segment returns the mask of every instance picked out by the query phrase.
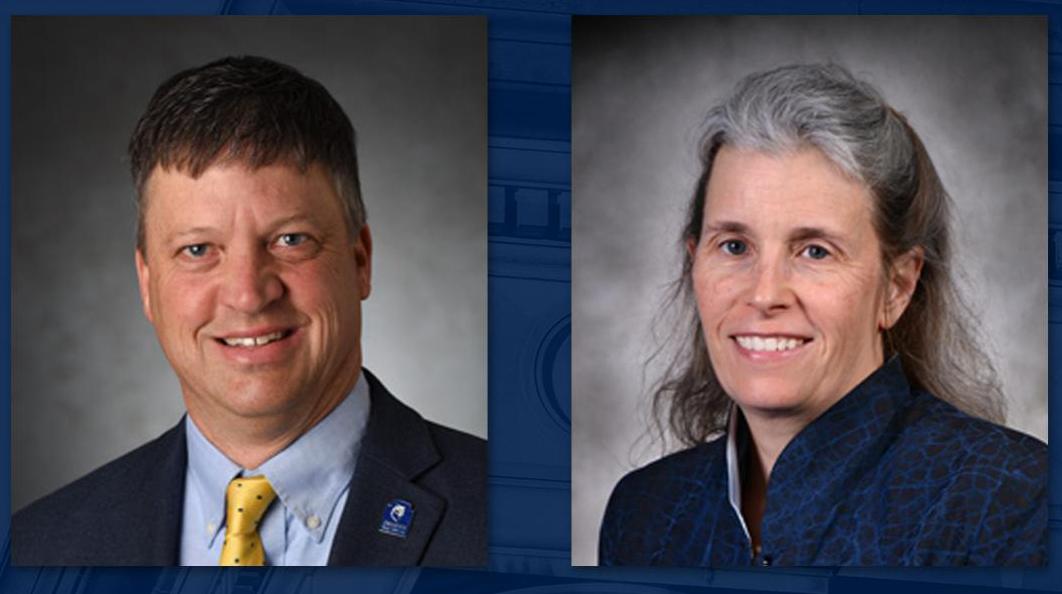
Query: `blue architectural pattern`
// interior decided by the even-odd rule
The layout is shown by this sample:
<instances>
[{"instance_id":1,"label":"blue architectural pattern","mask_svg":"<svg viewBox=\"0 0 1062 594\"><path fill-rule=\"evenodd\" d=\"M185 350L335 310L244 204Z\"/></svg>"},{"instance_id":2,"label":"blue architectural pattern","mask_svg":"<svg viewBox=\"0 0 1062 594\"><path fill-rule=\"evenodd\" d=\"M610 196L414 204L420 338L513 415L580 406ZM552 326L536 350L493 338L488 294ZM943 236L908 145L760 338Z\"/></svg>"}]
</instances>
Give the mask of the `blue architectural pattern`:
<instances>
[{"instance_id":1,"label":"blue architectural pattern","mask_svg":"<svg viewBox=\"0 0 1062 594\"><path fill-rule=\"evenodd\" d=\"M1051 81L1057 84L1062 46L1062 7L1045 2L944 0L897 3L878 0L759 4L737 1L676 0L593 3L573 0L173 0L145 3L133 0L96 0L77 5L78 14L436 14L489 16L489 137L490 427L491 571L328 568L272 568L253 570L206 568L11 568L8 545L0 562L0 592L35 594L91 594L117 592L249 594L335 593L348 592L415 594L438 592L553 594L561 592L809 592L838 594L917 593L973 594L1022 589L1062 591L1062 498L1062 481L1055 471L1050 512L1054 561L1045 569L917 572L771 568L766 571L703 569L570 568L567 555L570 475L566 420L571 389L562 371L570 346L569 300L570 282L570 15L576 13L739 13L801 10L822 13L864 12L1050 14ZM70 14L70 3L53 0L12 0L0 6L0 14ZM0 107L10 101L10 44L0 44ZM1053 345L1062 319L1062 299L1053 296L1049 320ZM1050 180L1062 180L1062 151L1053 150L1050 165ZM1057 148L1062 129L1052 100L1050 144ZM10 188L9 159L0 159L0 187ZM0 278L10 279L10 251L0 261ZM0 426L9 426L9 407L0 407ZM1056 422L1050 430L1055 446L1062 441ZM0 31L10 37L10 19L2 18ZM4 335L10 336L10 319L0 316ZM0 133L0 146L10 151L9 135ZM1 116L0 127L11 131L7 116ZM9 356L0 360L10 378ZM1057 403L1058 395L1053 381L1050 399ZM8 190L0 192L10 208ZM568 344L557 337L567 330Z\"/></svg>"}]
</instances>

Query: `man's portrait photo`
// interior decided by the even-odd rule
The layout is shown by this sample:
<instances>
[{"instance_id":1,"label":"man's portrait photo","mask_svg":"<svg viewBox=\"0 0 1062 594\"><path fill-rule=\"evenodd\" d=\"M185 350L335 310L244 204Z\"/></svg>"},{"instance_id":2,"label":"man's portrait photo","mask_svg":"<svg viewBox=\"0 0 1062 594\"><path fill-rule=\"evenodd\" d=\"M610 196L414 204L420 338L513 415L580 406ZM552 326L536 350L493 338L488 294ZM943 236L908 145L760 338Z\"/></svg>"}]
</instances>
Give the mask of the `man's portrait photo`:
<instances>
[{"instance_id":1,"label":"man's portrait photo","mask_svg":"<svg viewBox=\"0 0 1062 594\"><path fill-rule=\"evenodd\" d=\"M198 566L485 566L487 558L486 235L486 20L477 17L163 18L18 18L13 23L13 205L12 562L17 565Z\"/></svg>"},{"instance_id":2,"label":"man's portrait photo","mask_svg":"<svg viewBox=\"0 0 1062 594\"><path fill-rule=\"evenodd\" d=\"M1047 351L1047 163L1046 20L1041 17L704 16L700 17L577 17L573 22L573 249L572 348L572 559L574 565L696 567L1042 567L1048 563Z\"/></svg>"}]
</instances>

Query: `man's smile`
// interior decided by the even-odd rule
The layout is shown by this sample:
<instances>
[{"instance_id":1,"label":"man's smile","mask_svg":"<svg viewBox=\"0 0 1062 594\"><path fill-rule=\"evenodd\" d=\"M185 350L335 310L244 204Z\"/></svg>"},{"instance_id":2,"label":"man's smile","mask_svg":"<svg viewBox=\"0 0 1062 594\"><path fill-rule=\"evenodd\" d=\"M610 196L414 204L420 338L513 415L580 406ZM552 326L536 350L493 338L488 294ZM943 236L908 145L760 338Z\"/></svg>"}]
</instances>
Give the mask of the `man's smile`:
<instances>
[{"instance_id":1,"label":"man's smile","mask_svg":"<svg viewBox=\"0 0 1062 594\"><path fill-rule=\"evenodd\" d=\"M235 347L249 348L258 346L262 346L287 337L291 335L294 330L278 330L271 332L258 334L230 336L223 337L216 339L228 346Z\"/></svg>"}]
</instances>

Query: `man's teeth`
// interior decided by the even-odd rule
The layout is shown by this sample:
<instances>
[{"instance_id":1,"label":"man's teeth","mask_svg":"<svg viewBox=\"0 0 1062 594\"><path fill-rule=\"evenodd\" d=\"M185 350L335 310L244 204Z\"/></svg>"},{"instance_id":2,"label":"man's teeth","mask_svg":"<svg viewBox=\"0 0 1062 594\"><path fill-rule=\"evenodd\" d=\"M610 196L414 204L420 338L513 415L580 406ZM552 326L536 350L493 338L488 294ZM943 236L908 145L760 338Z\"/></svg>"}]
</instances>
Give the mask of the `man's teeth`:
<instances>
[{"instance_id":1,"label":"man's teeth","mask_svg":"<svg viewBox=\"0 0 1062 594\"><path fill-rule=\"evenodd\" d=\"M742 348L753 351L760 351L769 352L790 350L802 345L805 341L803 339L780 337L737 336L736 340Z\"/></svg>"},{"instance_id":2,"label":"man's teeth","mask_svg":"<svg viewBox=\"0 0 1062 594\"><path fill-rule=\"evenodd\" d=\"M248 347L261 346L284 337L284 331L279 331L273 333L256 337L230 338L224 338L223 341L229 346Z\"/></svg>"}]
</instances>

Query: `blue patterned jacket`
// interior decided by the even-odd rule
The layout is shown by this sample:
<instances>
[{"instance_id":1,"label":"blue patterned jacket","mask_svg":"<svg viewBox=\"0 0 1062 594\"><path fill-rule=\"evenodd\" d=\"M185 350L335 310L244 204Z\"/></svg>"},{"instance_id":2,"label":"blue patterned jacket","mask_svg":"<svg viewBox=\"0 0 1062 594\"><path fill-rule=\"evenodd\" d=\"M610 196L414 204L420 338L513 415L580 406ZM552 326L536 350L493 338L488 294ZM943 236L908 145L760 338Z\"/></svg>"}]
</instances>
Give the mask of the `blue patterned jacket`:
<instances>
[{"instance_id":1,"label":"blue patterned jacket","mask_svg":"<svg viewBox=\"0 0 1062 594\"><path fill-rule=\"evenodd\" d=\"M754 557L741 521L729 502L725 437L676 453L626 475L613 491L602 526L599 551L600 565L727 566L954 566L1026 566L1046 564L1048 447L1037 439L967 415L930 394L910 388L898 359L892 359L798 434L781 453L771 472L761 530L761 553Z\"/></svg>"}]
</instances>

